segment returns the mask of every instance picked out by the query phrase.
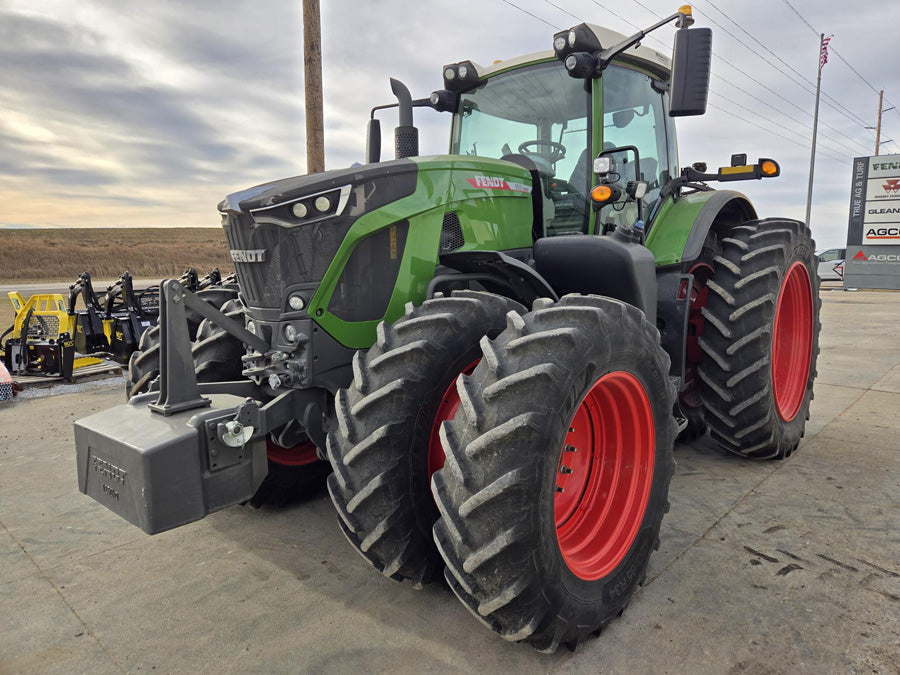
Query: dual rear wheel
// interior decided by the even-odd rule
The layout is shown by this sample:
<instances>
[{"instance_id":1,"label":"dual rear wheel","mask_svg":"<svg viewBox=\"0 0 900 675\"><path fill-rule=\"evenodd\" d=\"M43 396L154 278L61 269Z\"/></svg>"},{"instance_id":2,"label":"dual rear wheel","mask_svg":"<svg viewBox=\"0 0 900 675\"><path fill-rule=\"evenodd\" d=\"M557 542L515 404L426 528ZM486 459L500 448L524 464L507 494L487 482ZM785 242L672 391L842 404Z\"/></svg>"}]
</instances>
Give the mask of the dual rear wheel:
<instances>
[{"instance_id":1,"label":"dual rear wheel","mask_svg":"<svg viewBox=\"0 0 900 675\"><path fill-rule=\"evenodd\" d=\"M540 650L553 651L561 644L573 646L602 627L622 610L645 575L649 556L657 545L672 469L674 388L668 378L669 359L660 347L658 331L635 308L607 298L570 296L556 304L540 301L531 313L497 296L471 291L424 303L390 326L380 327L378 344L354 359L354 384L337 397L338 430L329 436L328 453L335 470L328 483L346 537L367 560L386 575L422 584L443 573L451 588L473 614L508 640L527 640Z\"/></svg>"}]
</instances>

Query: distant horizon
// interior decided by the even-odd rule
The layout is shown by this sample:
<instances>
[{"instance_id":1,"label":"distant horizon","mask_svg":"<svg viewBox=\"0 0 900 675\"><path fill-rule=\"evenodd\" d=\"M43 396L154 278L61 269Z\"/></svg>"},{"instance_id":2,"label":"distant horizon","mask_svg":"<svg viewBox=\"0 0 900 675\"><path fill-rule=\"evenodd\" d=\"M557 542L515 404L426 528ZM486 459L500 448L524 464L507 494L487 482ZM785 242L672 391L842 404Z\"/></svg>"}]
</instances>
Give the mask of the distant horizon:
<instances>
[{"instance_id":1,"label":"distant horizon","mask_svg":"<svg viewBox=\"0 0 900 675\"><path fill-rule=\"evenodd\" d=\"M221 224L203 225L147 225L143 224L127 225L93 225L89 226L71 225L46 225L38 224L34 225L24 224L12 224L0 223L0 230L75 230L98 229L207 229L221 228Z\"/></svg>"}]
</instances>

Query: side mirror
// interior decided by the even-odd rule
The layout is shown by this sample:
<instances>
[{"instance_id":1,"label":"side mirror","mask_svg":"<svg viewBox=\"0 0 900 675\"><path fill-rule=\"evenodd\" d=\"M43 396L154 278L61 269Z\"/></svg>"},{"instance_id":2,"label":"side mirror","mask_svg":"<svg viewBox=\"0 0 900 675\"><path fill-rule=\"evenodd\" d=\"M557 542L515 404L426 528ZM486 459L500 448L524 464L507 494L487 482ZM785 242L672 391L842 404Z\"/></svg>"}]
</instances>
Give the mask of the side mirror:
<instances>
[{"instance_id":1,"label":"side mirror","mask_svg":"<svg viewBox=\"0 0 900 675\"><path fill-rule=\"evenodd\" d=\"M369 119L367 127L366 152L366 163L371 164L380 162L381 150L381 130L380 121L373 117Z\"/></svg>"},{"instance_id":2,"label":"side mirror","mask_svg":"<svg viewBox=\"0 0 900 675\"><path fill-rule=\"evenodd\" d=\"M709 89L712 53L712 32L710 28L704 27L692 29L682 28L676 31L673 50L669 113L670 117L701 115L706 112Z\"/></svg>"}]
</instances>

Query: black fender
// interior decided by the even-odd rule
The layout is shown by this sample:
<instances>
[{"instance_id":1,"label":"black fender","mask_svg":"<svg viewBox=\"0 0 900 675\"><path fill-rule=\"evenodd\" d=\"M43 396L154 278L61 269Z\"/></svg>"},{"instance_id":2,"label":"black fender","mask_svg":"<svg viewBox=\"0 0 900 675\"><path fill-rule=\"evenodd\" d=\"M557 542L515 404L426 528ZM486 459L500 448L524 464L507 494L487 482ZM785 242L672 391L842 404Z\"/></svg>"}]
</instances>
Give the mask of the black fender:
<instances>
[{"instance_id":1,"label":"black fender","mask_svg":"<svg viewBox=\"0 0 900 675\"><path fill-rule=\"evenodd\" d=\"M696 261L701 255L704 243L710 231L723 226L732 227L747 221L758 219L757 214L749 199L741 193L733 190L716 190L703 206L695 219L692 229L686 240L682 255L682 262L689 263Z\"/></svg>"},{"instance_id":2,"label":"black fender","mask_svg":"<svg viewBox=\"0 0 900 675\"><path fill-rule=\"evenodd\" d=\"M508 297L530 307L534 299L547 297L555 301L560 298L550 284L536 271L526 263L500 251L457 251L440 255L440 264L463 274L436 276L429 285L427 296L431 297L441 284L457 280L478 281L487 291Z\"/></svg>"}]
</instances>

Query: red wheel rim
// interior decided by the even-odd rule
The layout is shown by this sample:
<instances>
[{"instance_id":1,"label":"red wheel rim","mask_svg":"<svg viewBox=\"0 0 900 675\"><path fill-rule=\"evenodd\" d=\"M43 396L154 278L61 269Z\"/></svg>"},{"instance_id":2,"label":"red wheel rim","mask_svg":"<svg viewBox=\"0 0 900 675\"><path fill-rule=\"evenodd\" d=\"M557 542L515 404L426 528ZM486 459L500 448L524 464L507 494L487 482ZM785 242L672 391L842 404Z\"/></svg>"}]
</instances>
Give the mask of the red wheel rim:
<instances>
[{"instance_id":1,"label":"red wheel rim","mask_svg":"<svg viewBox=\"0 0 900 675\"><path fill-rule=\"evenodd\" d=\"M306 442L290 448L283 448L267 438L267 455L268 459L278 464L289 466L301 466L313 463L319 461L318 458L315 444L311 442Z\"/></svg>"},{"instance_id":2,"label":"red wheel rim","mask_svg":"<svg viewBox=\"0 0 900 675\"><path fill-rule=\"evenodd\" d=\"M787 272L779 294L773 329L772 366L774 398L779 415L785 421L792 421L800 410L807 387L811 358L813 322L813 304L810 277L805 265L798 261L791 265Z\"/></svg>"},{"instance_id":3,"label":"red wheel rim","mask_svg":"<svg viewBox=\"0 0 900 675\"><path fill-rule=\"evenodd\" d=\"M460 403L460 399L456 385L456 377L447 389L446 389L438 406L430 434L427 461L428 478L429 482L433 473L443 467L445 460L445 456L440 439L440 428L443 421L454 419ZM470 376L480 361L479 357L460 372Z\"/></svg>"},{"instance_id":4,"label":"red wheel rim","mask_svg":"<svg viewBox=\"0 0 900 675\"><path fill-rule=\"evenodd\" d=\"M596 382L578 407L569 428L557 467L554 506L557 541L566 565L578 577L591 581L607 576L623 559L633 544L643 518L651 490L655 452L655 432L650 401L641 383L631 373L616 371L603 376Z\"/></svg>"}]
</instances>

